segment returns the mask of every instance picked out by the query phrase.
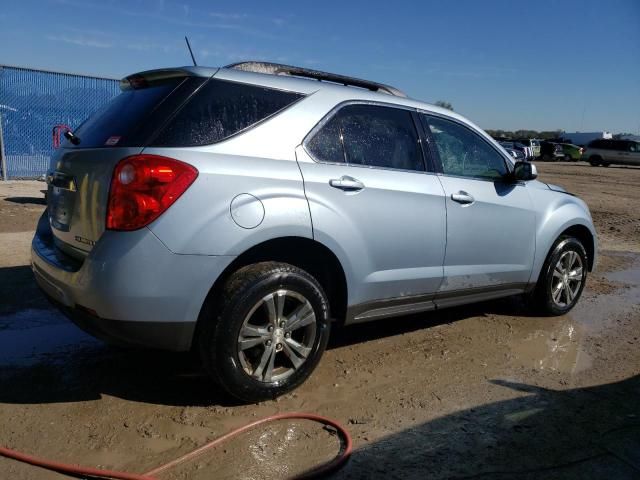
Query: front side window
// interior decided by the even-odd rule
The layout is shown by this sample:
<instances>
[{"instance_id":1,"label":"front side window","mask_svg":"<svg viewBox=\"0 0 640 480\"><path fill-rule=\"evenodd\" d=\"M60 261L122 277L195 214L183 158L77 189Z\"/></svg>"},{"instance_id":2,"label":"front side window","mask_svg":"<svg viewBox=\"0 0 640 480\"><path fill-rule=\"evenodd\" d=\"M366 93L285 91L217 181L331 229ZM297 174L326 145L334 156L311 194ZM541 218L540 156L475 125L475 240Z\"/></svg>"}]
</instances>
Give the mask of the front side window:
<instances>
[{"instance_id":1,"label":"front side window","mask_svg":"<svg viewBox=\"0 0 640 480\"><path fill-rule=\"evenodd\" d=\"M425 168L415 126L410 112L406 110L375 105L354 104L343 107L306 143L307 149L316 160L324 162L346 162L353 165L358 165L416 171L424 171Z\"/></svg>"},{"instance_id":2,"label":"front side window","mask_svg":"<svg viewBox=\"0 0 640 480\"><path fill-rule=\"evenodd\" d=\"M500 154L475 132L456 122L433 116L422 115L430 129L440 157L444 174L485 179L499 179L508 173L504 158Z\"/></svg>"}]
</instances>

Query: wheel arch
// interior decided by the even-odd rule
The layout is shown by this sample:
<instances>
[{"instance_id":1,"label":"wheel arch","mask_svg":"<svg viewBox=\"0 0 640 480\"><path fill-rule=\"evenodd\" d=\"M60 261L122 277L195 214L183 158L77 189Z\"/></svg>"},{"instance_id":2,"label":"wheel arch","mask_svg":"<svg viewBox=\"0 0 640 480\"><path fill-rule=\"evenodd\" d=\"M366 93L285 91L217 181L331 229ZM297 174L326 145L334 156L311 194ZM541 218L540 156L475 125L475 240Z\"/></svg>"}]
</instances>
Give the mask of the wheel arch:
<instances>
[{"instance_id":1,"label":"wheel arch","mask_svg":"<svg viewBox=\"0 0 640 480\"><path fill-rule=\"evenodd\" d=\"M576 238L581 242L585 249L587 254L588 268L589 272L591 272L595 266L595 238L591 231L585 226L581 224L576 224L565 229L559 236L569 235Z\"/></svg>"},{"instance_id":2,"label":"wheel arch","mask_svg":"<svg viewBox=\"0 0 640 480\"><path fill-rule=\"evenodd\" d=\"M581 219L577 221L569 222L553 228L548 228L537 238L543 238L542 242L538 244L530 284L537 284L538 278L546 260L550 254L557 239L565 235L569 235L578 239L583 245L587 254L588 268L589 273L594 270L596 263L597 241L593 227Z\"/></svg>"},{"instance_id":3,"label":"wheel arch","mask_svg":"<svg viewBox=\"0 0 640 480\"><path fill-rule=\"evenodd\" d=\"M264 261L275 261L291 264L303 269L316 278L325 291L329 301L332 318L343 321L346 313L347 303L347 283L345 271L339 259L327 246L313 239L291 236L293 237L281 237L268 240L253 246L242 253L232 262L225 269L216 279L209 292L201 309L201 316L208 302L215 302L225 283L231 274L244 266ZM198 323L201 324L199 316Z\"/></svg>"}]
</instances>

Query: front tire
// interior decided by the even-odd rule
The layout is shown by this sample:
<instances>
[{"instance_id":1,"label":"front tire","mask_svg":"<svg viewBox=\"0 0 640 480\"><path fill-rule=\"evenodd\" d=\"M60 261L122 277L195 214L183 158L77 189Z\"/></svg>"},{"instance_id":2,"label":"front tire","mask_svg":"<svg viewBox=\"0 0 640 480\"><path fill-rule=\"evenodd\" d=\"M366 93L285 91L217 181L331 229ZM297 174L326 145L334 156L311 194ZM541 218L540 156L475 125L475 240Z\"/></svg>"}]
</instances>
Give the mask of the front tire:
<instances>
[{"instance_id":1,"label":"front tire","mask_svg":"<svg viewBox=\"0 0 640 480\"><path fill-rule=\"evenodd\" d=\"M545 262L536 286L535 296L535 304L543 314L555 316L567 313L574 307L581 295L586 282L588 266L585 248L577 238L569 236L561 236L555 243Z\"/></svg>"},{"instance_id":2,"label":"front tire","mask_svg":"<svg viewBox=\"0 0 640 480\"><path fill-rule=\"evenodd\" d=\"M217 384L233 397L245 402L256 402L274 398L294 389L309 377L317 365L326 347L330 332L329 305L326 295L318 282L306 271L289 264L273 262L263 262L244 267L232 274L225 284L220 295L204 308L201 318L202 326L198 341L202 360L206 369Z\"/></svg>"}]
</instances>

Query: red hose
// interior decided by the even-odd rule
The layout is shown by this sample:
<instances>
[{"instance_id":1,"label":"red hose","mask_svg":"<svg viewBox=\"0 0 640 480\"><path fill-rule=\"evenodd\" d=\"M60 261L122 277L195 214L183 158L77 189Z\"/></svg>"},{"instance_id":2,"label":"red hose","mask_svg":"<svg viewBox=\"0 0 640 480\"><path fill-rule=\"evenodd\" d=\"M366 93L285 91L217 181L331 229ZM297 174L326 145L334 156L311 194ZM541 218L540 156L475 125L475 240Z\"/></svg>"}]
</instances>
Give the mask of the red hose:
<instances>
[{"instance_id":1,"label":"red hose","mask_svg":"<svg viewBox=\"0 0 640 480\"><path fill-rule=\"evenodd\" d=\"M184 462L192 459L210 449L219 445L225 441L257 426L275 421L287 419L299 419L310 420L334 427L337 431L342 441L341 451L330 461L319 466L297 477L301 479L313 478L330 473L342 467L350 457L352 450L352 440L347 430L334 420L319 415L304 413L286 413L269 416L236 429L186 454L143 474L97 469L89 467L84 467L47 460L29 455L7 448L0 446L0 455L25 463L62 473L118 480L157 480L156 475Z\"/></svg>"}]
</instances>

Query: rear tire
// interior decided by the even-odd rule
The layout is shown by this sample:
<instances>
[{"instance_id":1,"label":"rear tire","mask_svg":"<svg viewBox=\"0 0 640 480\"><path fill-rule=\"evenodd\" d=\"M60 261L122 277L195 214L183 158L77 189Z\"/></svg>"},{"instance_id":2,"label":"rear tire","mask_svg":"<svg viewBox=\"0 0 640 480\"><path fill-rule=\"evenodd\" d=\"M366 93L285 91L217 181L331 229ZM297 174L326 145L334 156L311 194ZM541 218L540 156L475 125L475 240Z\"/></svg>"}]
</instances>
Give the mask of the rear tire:
<instances>
[{"instance_id":1,"label":"rear tire","mask_svg":"<svg viewBox=\"0 0 640 480\"><path fill-rule=\"evenodd\" d=\"M602 160L600 157L595 156L589 158L589 162L591 166L596 167L601 164Z\"/></svg>"},{"instance_id":2,"label":"rear tire","mask_svg":"<svg viewBox=\"0 0 640 480\"><path fill-rule=\"evenodd\" d=\"M588 266L585 248L577 238L569 236L561 236L554 244L545 262L539 277L534 294L535 307L543 314L551 316L562 315L570 311L580 298L586 282Z\"/></svg>"},{"instance_id":3,"label":"rear tire","mask_svg":"<svg viewBox=\"0 0 640 480\"><path fill-rule=\"evenodd\" d=\"M201 358L206 369L217 385L233 397L245 402L256 402L274 398L294 389L309 377L317 365L326 347L330 335L329 302L320 284L307 272L292 265L274 262L263 262L241 268L229 277L217 299L211 299L203 309L200 320L201 326L198 340Z\"/></svg>"}]
</instances>

